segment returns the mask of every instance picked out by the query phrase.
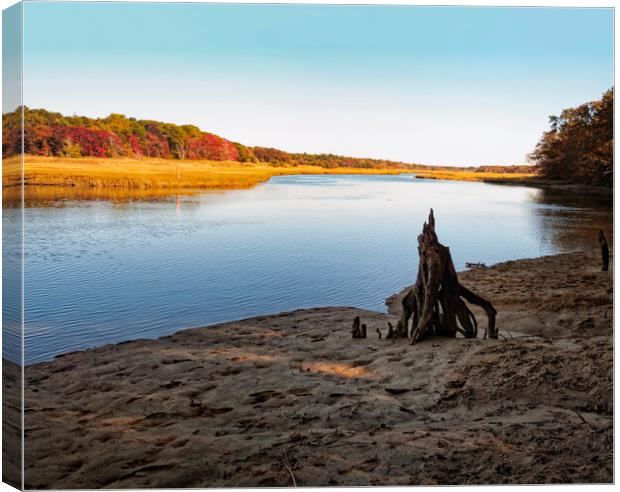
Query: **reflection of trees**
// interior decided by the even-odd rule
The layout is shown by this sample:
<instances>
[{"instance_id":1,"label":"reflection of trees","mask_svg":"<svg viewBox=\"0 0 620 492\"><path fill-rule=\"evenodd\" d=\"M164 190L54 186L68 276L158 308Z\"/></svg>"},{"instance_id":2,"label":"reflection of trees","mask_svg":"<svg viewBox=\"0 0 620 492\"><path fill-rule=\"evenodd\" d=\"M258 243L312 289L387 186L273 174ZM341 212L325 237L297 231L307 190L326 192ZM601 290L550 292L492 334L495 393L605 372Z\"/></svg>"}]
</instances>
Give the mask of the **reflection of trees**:
<instances>
[{"instance_id":1,"label":"reflection of trees","mask_svg":"<svg viewBox=\"0 0 620 492\"><path fill-rule=\"evenodd\" d=\"M52 186L26 186L24 190L24 203L26 207L61 207L69 205L76 201L83 200L105 200L119 205L137 201L152 202L170 201L172 203L176 203L179 196L183 208L199 206L199 202L190 197L207 194L212 195L223 195L226 190L188 190L184 189L178 192L168 189L136 189L114 188L95 188ZM3 192L3 206L7 208L21 207L21 187L4 187Z\"/></svg>"},{"instance_id":2,"label":"reflection of trees","mask_svg":"<svg viewBox=\"0 0 620 492\"><path fill-rule=\"evenodd\" d=\"M611 195L607 196L602 196L599 194L591 194L570 192L564 190L539 188L541 189L532 190L532 202L548 205L558 205L579 208L587 208L600 210L611 211L613 207L613 199Z\"/></svg>"},{"instance_id":3,"label":"reflection of trees","mask_svg":"<svg viewBox=\"0 0 620 492\"><path fill-rule=\"evenodd\" d=\"M540 242L549 242L555 250L562 251L598 249L597 235L599 230L604 230L610 244L613 245L613 203L611 197L603 197L595 195L584 195L563 191L543 189L532 190L530 197L532 204L532 215Z\"/></svg>"}]
</instances>

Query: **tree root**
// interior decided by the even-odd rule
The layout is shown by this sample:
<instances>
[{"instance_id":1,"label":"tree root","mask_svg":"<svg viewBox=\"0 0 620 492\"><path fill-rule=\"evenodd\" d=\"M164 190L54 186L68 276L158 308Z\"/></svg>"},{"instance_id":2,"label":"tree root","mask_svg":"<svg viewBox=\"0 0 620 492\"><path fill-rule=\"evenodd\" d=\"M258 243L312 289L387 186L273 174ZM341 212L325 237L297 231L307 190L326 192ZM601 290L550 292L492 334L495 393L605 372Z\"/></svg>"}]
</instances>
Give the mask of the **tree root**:
<instances>
[{"instance_id":1,"label":"tree root","mask_svg":"<svg viewBox=\"0 0 620 492\"><path fill-rule=\"evenodd\" d=\"M495 324L496 311L491 303L459 283L456 271L448 248L439 243L435 230L435 219L431 208L428 220L418 238L419 265L416 282L402 300L402 314L396 333L404 338L410 336L412 345L429 336L440 336L455 337L458 332L466 338L477 338L478 326L476 318L463 299L471 304L479 306L485 311L488 321L487 333L489 338L496 339L498 334ZM409 320L413 320L410 334L409 332Z\"/></svg>"}]
</instances>

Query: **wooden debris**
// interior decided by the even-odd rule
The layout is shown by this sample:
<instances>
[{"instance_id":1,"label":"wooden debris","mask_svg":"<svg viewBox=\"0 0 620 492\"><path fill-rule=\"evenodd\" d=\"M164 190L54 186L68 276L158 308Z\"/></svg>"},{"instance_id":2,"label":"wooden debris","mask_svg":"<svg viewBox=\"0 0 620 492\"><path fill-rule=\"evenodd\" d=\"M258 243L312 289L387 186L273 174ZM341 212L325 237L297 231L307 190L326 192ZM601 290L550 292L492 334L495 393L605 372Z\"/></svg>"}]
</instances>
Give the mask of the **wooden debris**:
<instances>
[{"instance_id":1,"label":"wooden debris","mask_svg":"<svg viewBox=\"0 0 620 492\"><path fill-rule=\"evenodd\" d=\"M404 406L399 406L399 410L405 413L407 413L411 415L416 415L416 412Z\"/></svg>"},{"instance_id":2,"label":"wooden debris","mask_svg":"<svg viewBox=\"0 0 620 492\"><path fill-rule=\"evenodd\" d=\"M390 323L392 322L388 322L388 325L389 329L388 333L386 337L388 339L393 339L394 337L394 329L392 324Z\"/></svg>"},{"instance_id":3,"label":"wooden debris","mask_svg":"<svg viewBox=\"0 0 620 492\"><path fill-rule=\"evenodd\" d=\"M408 338L408 334L406 330L403 330L401 321L400 320L397 322L397 326L395 330L391 322L388 322L389 329L388 334L386 338L394 341L398 338Z\"/></svg>"},{"instance_id":4,"label":"wooden debris","mask_svg":"<svg viewBox=\"0 0 620 492\"><path fill-rule=\"evenodd\" d=\"M418 237L419 264L416 282L403 299L402 304L401 329L402 333L408 333L409 320L412 319L411 343L414 344L428 336L442 336L455 337L457 332L468 338L475 338L477 334L477 320L463 299L484 309L488 319L488 336L496 340L498 334L495 324L496 310L489 301L479 296L459 283L449 248L439 243L435 230L435 221L432 208L428 220L423 226L422 232Z\"/></svg>"},{"instance_id":5,"label":"wooden debris","mask_svg":"<svg viewBox=\"0 0 620 492\"><path fill-rule=\"evenodd\" d=\"M598 237L598 241L600 245L601 250L602 266L602 271L608 271L609 263L609 250L607 241L605 236L602 230L599 230Z\"/></svg>"},{"instance_id":6,"label":"wooden debris","mask_svg":"<svg viewBox=\"0 0 620 492\"><path fill-rule=\"evenodd\" d=\"M359 316L356 316L353 321L352 332L352 338L367 338L367 328L365 324L360 324L360 320Z\"/></svg>"},{"instance_id":7,"label":"wooden debris","mask_svg":"<svg viewBox=\"0 0 620 492\"><path fill-rule=\"evenodd\" d=\"M284 465L287 470L289 473L292 481L293 487L297 487L297 485L296 480L289 462L288 455L285 453L284 459L285 457Z\"/></svg>"},{"instance_id":8,"label":"wooden debris","mask_svg":"<svg viewBox=\"0 0 620 492\"><path fill-rule=\"evenodd\" d=\"M577 415L583 424L588 424L588 423L581 413L578 410L574 409L575 414Z\"/></svg>"},{"instance_id":9,"label":"wooden debris","mask_svg":"<svg viewBox=\"0 0 620 492\"><path fill-rule=\"evenodd\" d=\"M402 323L402 319L397 322L396 335L397 337L402 338L409 338L408 327L407 325Z\"/></svg>"}]
</instances>

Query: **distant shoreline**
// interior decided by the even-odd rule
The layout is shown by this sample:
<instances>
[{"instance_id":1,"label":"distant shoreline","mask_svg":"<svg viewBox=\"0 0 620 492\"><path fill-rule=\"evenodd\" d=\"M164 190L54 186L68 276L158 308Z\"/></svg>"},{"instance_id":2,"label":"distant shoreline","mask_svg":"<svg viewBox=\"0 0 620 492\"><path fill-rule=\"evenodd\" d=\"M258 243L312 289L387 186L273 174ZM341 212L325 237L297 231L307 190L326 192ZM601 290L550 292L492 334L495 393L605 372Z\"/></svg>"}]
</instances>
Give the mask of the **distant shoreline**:
<instances>
[{"instance_id":1,"label":"distant shoreline","mask_svg":"<svg viewBox=\"0 0 620 492\"><path fill-rule=\"evenodd\" d=\"M413 170L386 168L382 169L341 167L333 168L325 168L317 166L278 166L267 164L241 163L233 161L181 160L146 158L144 159L114 158L71 158L26 156L24 162L24 186L50 186L80 188L117 189L190 189L247 188L266 181L274 176L304 174L402 174ZM7 159L3 171L3 188L20 184L20 160Z\"/></svg>"},{"instance_id":2,"label":"distant shoreline","mask_svg":"<svg viewBox=\"0 0 620 492\"><path fill-rule=\"evenodd\" d=\"M490 184L521 186L527 186L588 195L613 196L613 188L575 183L565 180L552 180L535 174L515 173L496 173L464 171L454 171L435 170L431 171L424 171L416 173L416 179L426 179L447 180L462 181L466 180L473 181L481 181Z\"/></svg>"},{"instance_id":3,"label":"distant shoreline","mask_svg":"<svg viewBox=\"0 0 620 492\"><path fill-rule=\"evenodd\" d=\"M453 179L465 181L501 180L509 182L534 176L526 173L482 172L467 170L446 171L442 170L406 168L372 168L338 167L330 168L307 165L294 166L286 165L279 166L257 163L242 163L231 161L177 160L148 158L144 159L64 158L56 157L24 156L24 186L29 187L63 187L84 190L94 189L157 190L218 189L248 188L267 181L274 176L308 174L318 174L395 175L409 173L416 174L419 178ZM21 160L17 158L5 159L3 170L3 189L21 185Z\"/></svg>"},{"instance_id":4,"label":"distant shoreline","mask_svg":"<svg viewBox=\"0 0 620 492\"><path fill-rule=\"evenodd\" d=\"M268 181L274 176L295 175L387 175L411 174L413 179L422 180L463 181L514 186L524 186L609 200L613 199L613 188L586 185L564 181L551 180L531 173L506 172L492 171L478 171L470 169L386 168L325 167L305 165L296 166L261 163L241 163L234 161L181 160L146 158L141 159L109 158L67 158L34 156L26 155L24 161L25 200L30 201L50 201L66 199L91 199L119 201L162 198L177 195L195 194L206 191L246 189ZM8 206L21 204L21 160L18 156L3 160L3 203Z\"/></svg>"}]
</instances>

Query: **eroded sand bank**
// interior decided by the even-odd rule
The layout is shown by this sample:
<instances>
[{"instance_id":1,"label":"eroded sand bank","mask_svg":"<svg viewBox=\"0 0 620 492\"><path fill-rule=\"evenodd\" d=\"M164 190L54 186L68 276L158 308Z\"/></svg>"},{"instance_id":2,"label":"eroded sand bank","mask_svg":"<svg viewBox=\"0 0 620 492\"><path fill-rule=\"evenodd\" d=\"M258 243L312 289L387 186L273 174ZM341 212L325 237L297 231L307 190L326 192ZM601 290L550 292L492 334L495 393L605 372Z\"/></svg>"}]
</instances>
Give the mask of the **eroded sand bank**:
<instances>
[{"instance_id":1,"label":"eroded sand bank","mask_svg":"<svg viewBox=\"0 0 620 492\"><path fill-rule=\"evenodd\" d=\"M334 485L602 482L612 481L612 273L599 271L598 257L587 254L573 254L509 262L459 275L463 283L492 300L498 310L499 340L429 339L415 346L378 338L376 327L387 333L387 322L397 316L341 307L307 309L181 332L156 340L139 340L71 354L26 368L25 439L26 488L85 488ZM356 314L369 326L369 339L352 341L349 328Z\"/></svg>"}]
</instances>

